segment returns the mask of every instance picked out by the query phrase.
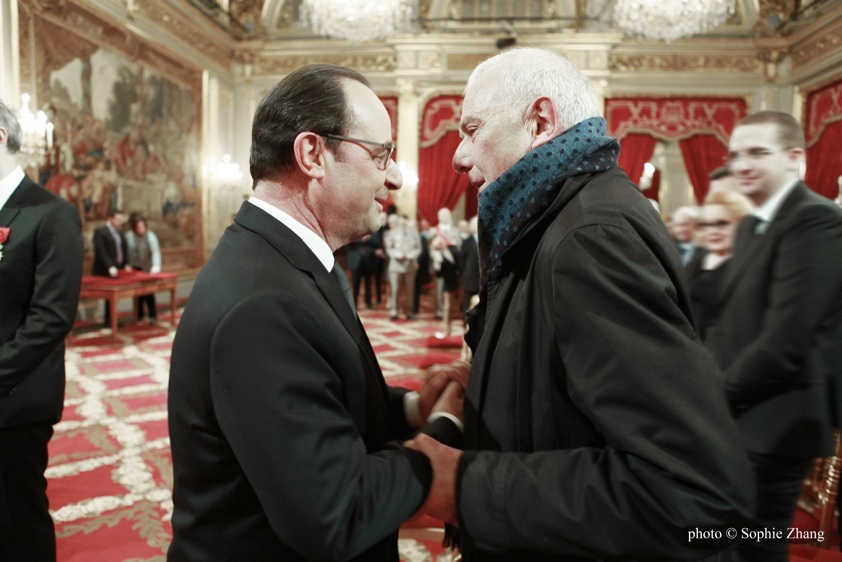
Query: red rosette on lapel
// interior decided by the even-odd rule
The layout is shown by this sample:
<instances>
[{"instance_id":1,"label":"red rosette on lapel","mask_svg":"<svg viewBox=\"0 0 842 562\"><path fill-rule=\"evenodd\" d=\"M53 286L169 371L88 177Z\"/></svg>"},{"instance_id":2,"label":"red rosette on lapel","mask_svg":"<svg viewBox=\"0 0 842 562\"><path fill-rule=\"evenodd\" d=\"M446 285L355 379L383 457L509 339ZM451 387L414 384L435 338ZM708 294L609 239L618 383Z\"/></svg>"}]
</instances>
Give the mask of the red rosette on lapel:
<instances>
[{"instance_id":1,"label":"red rosette on lapel","mask_svg":"<svg viewBox=\"0 0 842 562\"><path fill-rule=\"evenodd\" d=\"M10 234L11 230L9 227L0 227L0 260L2 260L4 243L6 242Z\"/></svg>"}]
</instances>

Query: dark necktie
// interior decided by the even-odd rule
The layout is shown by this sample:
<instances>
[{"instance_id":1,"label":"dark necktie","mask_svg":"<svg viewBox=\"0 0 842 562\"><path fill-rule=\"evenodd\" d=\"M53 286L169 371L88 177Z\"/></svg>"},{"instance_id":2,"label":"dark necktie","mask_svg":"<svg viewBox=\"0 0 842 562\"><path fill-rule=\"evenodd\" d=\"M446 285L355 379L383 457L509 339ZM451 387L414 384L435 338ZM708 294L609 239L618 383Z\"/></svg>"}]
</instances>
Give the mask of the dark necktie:
<instances>
[{"instance_id":1,"label":"dark necktie","mask_svg":"<svg viewBox=\"0 0 842 562\"><path fill-rule=\"evenodd\" d=\"M331 272L337 280L343 290L346 299L353 312L356 312L356 309L352 291L344 272L336 261L331 271Z\"/></svg>"}]
</instances>

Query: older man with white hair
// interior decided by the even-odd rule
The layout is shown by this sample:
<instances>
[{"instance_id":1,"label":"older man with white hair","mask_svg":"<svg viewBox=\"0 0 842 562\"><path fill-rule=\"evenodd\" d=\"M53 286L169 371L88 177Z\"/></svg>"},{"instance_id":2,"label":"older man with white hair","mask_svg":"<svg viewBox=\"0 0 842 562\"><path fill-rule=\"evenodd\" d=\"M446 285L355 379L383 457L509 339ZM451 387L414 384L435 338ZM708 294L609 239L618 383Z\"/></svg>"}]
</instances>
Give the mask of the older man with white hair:
<instances>
[{"instance_id":1,"label":"older man with white hair","mask_svg":"<svg viewBox=\"0 0 842 562\"><path fill-rule=\"evenodd\" d=\"M715 541L744 520L751 503L751 472L717 379L717 366L695 334L688 290L675 246L658 215L617 164L618 142L607 135L598 100L584 75L563 57L538 49L516 49L496 56L477 67L466 85L460 128L463 139L453 158L453 166L479 188L479 250L482 275L479 304L469 315L468 341L475 355L465 396L464 453L421 435L410 443L432 458L434 483L422 510L459 526L464 561L728 560L729 541Z\"/></svg>"}]
</instances>

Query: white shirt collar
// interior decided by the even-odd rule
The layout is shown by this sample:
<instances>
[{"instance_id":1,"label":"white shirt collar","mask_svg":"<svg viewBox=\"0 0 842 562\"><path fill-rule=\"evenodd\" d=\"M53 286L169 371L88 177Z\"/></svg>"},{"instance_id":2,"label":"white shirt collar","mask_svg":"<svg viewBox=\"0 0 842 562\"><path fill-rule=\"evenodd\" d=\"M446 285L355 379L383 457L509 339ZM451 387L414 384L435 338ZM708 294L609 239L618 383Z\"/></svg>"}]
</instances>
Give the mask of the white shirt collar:
<instances>
[{"instance_id":1,"label":"white shirt collar","mask_svg":"<svg viewBox=\"0 0 842 562\"><path fill-rule=\"evenodd\" d=\"M17 166L11 173L4 178L0 179L0 209L2 209L15 190L24 178L25 174L20 166Z\"/></svg>"},{"instance_id":2,"label":"white shirt collar","mask_svg":"<svg viewBox=\"0 0 842 562\"><path fill-rule=\"evenodd\" d=\"M333 253L327 243L313 231L280 209L252 195L248 201L252 204L268 213L294 232L307 246L319 260L328 272L332 270L335 260Z\"/></svg>"},{"instance_id":3,"label":"white shirt collar","mask_svg":"<svg viewBox=\"0 0 842 562\"><path fill-rule=\"evenodd\" d=\"M800 180L796 179L788 186L778 191L759 207L755 210L753 214L760 219L767 223L771 222L774 218L783 202L795 187Z\"/></svg>"}]
</instances>

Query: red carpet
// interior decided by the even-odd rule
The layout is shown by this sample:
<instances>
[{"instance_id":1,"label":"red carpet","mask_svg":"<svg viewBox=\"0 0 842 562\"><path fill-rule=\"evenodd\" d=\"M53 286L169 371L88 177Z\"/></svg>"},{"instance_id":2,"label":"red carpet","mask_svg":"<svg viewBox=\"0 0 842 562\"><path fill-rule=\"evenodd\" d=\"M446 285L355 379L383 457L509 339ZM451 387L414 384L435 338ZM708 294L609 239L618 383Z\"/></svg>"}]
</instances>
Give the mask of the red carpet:
<instances>
[{"instance_id":1,"label":"red carpet","mask_svg":"<svg viewBox=\"0 0 842 562\"><path fill-rule=\"evenodd\" d=\"M170 351L174 332L167 322L154 326L121 326L118 343L111 340L109 330L78 330L67 350L67 385L64 415L50 444L50 461L47 473L51 512L56 523L58 558L59 562L163 561L171 538L172 474L166 414L166 398ZM391 322L384 310L362 311L361 316L389 384L418 387L421 383L419 367L459 359L459 347L429 351L424 343L441 325L428 313L413 322ZM435 534L422 529L435 522L426 518L414 521L399 542L402 561L436 561L443 551Z\"/></svg>"}]
</instances>

